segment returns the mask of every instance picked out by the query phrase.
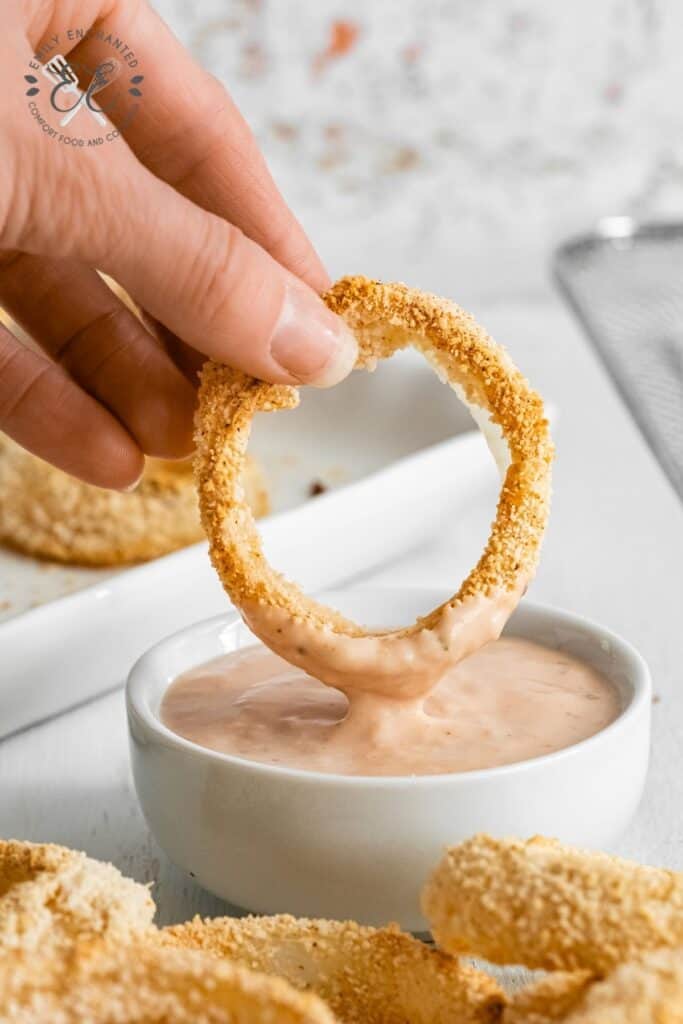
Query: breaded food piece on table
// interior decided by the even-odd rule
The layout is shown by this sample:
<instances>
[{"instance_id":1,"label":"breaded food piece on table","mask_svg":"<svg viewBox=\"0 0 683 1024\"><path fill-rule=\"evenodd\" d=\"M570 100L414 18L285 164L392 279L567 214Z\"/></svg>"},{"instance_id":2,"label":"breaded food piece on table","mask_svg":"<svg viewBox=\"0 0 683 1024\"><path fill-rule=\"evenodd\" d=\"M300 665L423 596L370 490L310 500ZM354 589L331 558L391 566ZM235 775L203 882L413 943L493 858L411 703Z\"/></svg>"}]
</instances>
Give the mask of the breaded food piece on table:
<instances>
[{"instance_id":1,"label":"breaded food piece on table","mask_svg":"<svg viewBox=\"0 0 683 1024\"><path fill-rule=\"evenodd\" d=\"M654 951L637 960L616 967L604 980L588 979L588 972L558 973L549 975L516 994L504 1013L504 1024L598 1024L683 1024L683 948Z\"/></svg>"},{"instance_id":2,"label":"breaded food piece on table","mask_svg":"<svg viewBox=\"0 0 683 1024\"><path fill-rule=\"evenodd\" d=\"M523 964L530 968L572 970L581 968L600 974L651 949L683 945L683 876L668 870L642 865L602 853L576 849L539 836L526 841L478 835L448 850L423 891L423 910L438 944L449 953L468 953L498 964Z\"/></svg>"},{"instance_id":3,"label":"breaded food piece on table","mask_svg":"<svg viewBox=\"0 0 683 1024\"><path fill-rule=\"evenodd\" d=\"M91 859L83 853L55 845L0 840L0 954L16 950L30 955L62 952L75 944L105 939L120 944L151 933L155 907L147 887L121 875L113 865Z\"/></svg>"},{"instance_id":4,"label":"breaded food piece on table","mask_svg":"<svg viewBox=\"0 0 683 1024\"><path fill-rule=\"evenodd\" d=\"M299 992L282 980L255 974L238 966L189 950L163 948L157 945L133 946L103 949L97 947L56 959L13 955L0 959L0 1024L336 1024L332 1013L317 996Z\"/></svg>"},{"instance_id":5,"label":"breaded food piece on table","mask_svg":"<svg viewBox=\"0 0 683 1024\"><path fill-rule=\"evenodd\" d=\"M567 1024L683 1024L683 947L676 949L663 949L648 954L639 961L624 964L618 967L606 978L588 989L585 996L576 1009L565 1018Z\"/></svg>"},{"instance_id":6,"label":"breaded food piece on table","mask_svg":"<svg viewBox=\"0 0 683 1024\"><path fill-rule=\"evenodd\" d=\"M321 996L343 1024L468 1024L499 1021L506 997L491 977L428 946L392 925L378 930L351 922L298 919L285 915L266 917L199 919L165 929L159 934L162 942L199 949L266 974L281 976L293 985Z\"/></svg>"},{"instance_id":7,"label":"breaded food piece on table","mask_svg":"<svg viewBox=\"0 0 683 1024\"><path fill-rule=\"evenodd\" d=\"M65 563L98 566L126 564L152 559L203 539L190 459L174 462L148 458L142 479L132 492L126 493L99 488L76 479L28 452L0 434L0 542L28 554ZM246 498L256 516L267 514L269 505L267 489L258 463L251 459L246 463L243 482Z\"/></svg>"},{"instance_id":8,"label":"breaded food piece on table","mask_svg":"<svg viewBox=\"0 0 683 1024\"><path fill-rule=\"evenodd\" d=\"M552 972L516 991L511 997L503 1018L504 1024L553 1024L564 1020L582 1001L591 985L595 983L596 977L592 972L585 970Z\"/></svg>"}]
</instances>

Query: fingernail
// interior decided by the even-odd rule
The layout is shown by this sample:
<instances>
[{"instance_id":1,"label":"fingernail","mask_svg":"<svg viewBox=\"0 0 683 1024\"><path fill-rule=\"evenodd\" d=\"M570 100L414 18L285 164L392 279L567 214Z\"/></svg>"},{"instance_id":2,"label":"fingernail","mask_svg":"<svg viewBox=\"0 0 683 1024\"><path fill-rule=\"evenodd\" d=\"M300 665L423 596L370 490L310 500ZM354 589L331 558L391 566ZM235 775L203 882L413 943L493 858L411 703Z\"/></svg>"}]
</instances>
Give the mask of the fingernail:
<instances>
[{"instance_id":1,"label":"fingernail","mask_svg":"<svg viewBox=\"0 0 683 1024\"><path fill-rule=\"evenodd\" d=\"M120 489L124 493L130 493L134 491L138 486L141 480L144 473L144 468L138 477L134 482Z\"/></svg>"},{"instance_id":2,"label":"fingernail","mask_svg":"<svg viewBox=\"0 0 683 1024\"><path fill-rule=\"evenodd\" d=\"M281 314L272 336L270 348L271 355L280 367L298 381L320 387L330 387L345 378L353 368L359 352L355 336L342 319L331 312L313 291L297 284L288 284Z\"/></svg>"}]
</instances>

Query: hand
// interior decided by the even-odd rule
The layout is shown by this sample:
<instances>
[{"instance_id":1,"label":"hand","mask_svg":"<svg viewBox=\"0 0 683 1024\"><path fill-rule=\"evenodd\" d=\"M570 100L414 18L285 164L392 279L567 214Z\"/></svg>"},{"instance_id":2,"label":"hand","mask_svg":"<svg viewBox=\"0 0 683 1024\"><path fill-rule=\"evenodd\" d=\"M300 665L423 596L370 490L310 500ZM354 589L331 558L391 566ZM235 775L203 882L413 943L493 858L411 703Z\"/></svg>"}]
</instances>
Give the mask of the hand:
<instances>
[{"instance_id":1,"label":"hand","mask_svg":"<svg viewBox=\"0 0 683 1024\"><path fill-rule=\"evenodd\" d=\"M330 283L316 253L275 186L250 131L223 87L198 66L144 0L5 0L1 48L0 87L4 98L2 156L0 163L0 301L37 342L36 350L20 344L0 326L0 429L43 458L93 484L123 489L133 486L143 470L143 454L178 458L190 452L197 366L208 356L272 382L332 385L349 373L357 353L353 335L316 295ZM133 51L144 78L141 97L131 118L130 69L124 59L118 77L90 99L107 111L122 137L112 139L112 124L101 127L88 110L79 110L68 127L60 128L60 115L49 104L51 87L33 58L57 35L55 49L76 68L96 69L115 52L104 38L110 32ZM146 314L144 326L108 288L94 268L110 274L126 288ZM58 141L63 136L102 136L101 146L79 146ZM33 74L40 90L33 101L27 97L26 75ZM68 38L67 29L89 29L101 29L84 38Z\"/></svg>"}]
</instances>

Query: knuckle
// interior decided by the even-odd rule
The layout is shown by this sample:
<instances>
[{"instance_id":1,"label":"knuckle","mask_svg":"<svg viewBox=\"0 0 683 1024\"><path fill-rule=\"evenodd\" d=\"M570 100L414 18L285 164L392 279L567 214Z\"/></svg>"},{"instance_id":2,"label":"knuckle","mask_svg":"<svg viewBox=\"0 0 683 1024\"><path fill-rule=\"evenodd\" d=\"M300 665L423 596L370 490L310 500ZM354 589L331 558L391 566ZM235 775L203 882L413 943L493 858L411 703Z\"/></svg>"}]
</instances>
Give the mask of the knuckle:
<instances>
[{"instance_id":1,"label":"knuckle","mask_svg":"<svg viewBox=\"0 0 683 1024\"><path fill-rule=\"evenodd\" d=\"M220 326L224 320L227 308L232 305L243 271L242 254L246 239L237 227L214 216L209 216L204 239L200 251L206 254L204 258L194 262L186 285L189 304L202 311L202 321L205 327L211 330Z\"/></svg>"},{"instance_id":2,"label":"knuckle","mask_svg":"<svg viewBox=\"0 0 683 1024\"><path fill-rule=\"evenodd\" d=\"M14 123L9 126L0 168L0 241L3 247L8 248L18 247L30 218L35 190L35 142L28 137L27 132Z\"/></svg>"},{"instance_id":3,"label":"knuckle","mask_svg":"<svg viewBox=\"0 0 683 1024\"><path fill-rule=\"evenodd\" d=\"M49 237L51 249L62 258L81 258L84 254L84 244L94 253L102 250L102 242L113 229L117 218L111 216L108 202L103 203L102 198L107 195L108 183L100 165L103 161L92 158L92 153L80 155L73 165L65 169L61 179L53 174L50 180L50 190L48 196L49 206L44 215L50 220Z\"/></svg>"},{"instance_id":4,"label":"knuckle","mask_svg":"<svg viewBox=\"0 0 683 1024\"><path fill-rule=\"evenodd\" d=\"M25 407L31 402L37 387L45 375L51 371L50 363L40 359L28 360L22 346L9 339L0 338L0 381L3 385L0 389L0 424L7 425L21 416Z\"/></svg>"},{"instance_id":5,"label":"knuckle","mask_svg":"<svg viewBox=\"0 0 683 1024\"><path fill-rule=\"evenodd\" d=\"M79 255L84 235L92 233L96 238L102 218L97 212L105 184L101 170L90 152L67 153L58 145L40 135L31 140L23 132L13 148L17 172L13 174L10 212L3 237L3 245L31 252L66 258Z\"/></svg>"},{"instance_id":6,"label":"knuckle","mask_svg":"<svg viewBox=\"0 0 683 1024\"><path fill-rule=\"evenodd\" d=\"M224 84L213 74L206 69L202 69L202 74L199 93L201 97L201 108L202 122L210 128L210 138L214 138L216 133L220 133L224 137L226 128L225 119L234 114L234 108L229 94Z\"/></svg>"},{"instance_id":7,"label":"knuckle","mask_svg":"<svg viewBox=\"0 0 683 1024\"><path fill-rule=\"evenodd\" d=\"M89 379L96 375L103 365L120 351L129 347L130 341L128 336L127 311L123 308L113 308L103 312L74 332L64 337L55 348L53 356L72 375Z\"/></svg>"},{"instance_id":8,"label":"knuckle","mask_svg":"<svg viewBox=\"0 0 683 1024\"><path fill-rule=\"evenodd\" d=\"M140 161L162 177L181 192L191 185L206 164L229 145L235 134L235 111L228 93L224 86L215 76L202 69L199 85L194 89L195 101L188 112L178 112L175 126L163 133L163 137L153 138L137 150Z\"/></svg>"}]
</instances>

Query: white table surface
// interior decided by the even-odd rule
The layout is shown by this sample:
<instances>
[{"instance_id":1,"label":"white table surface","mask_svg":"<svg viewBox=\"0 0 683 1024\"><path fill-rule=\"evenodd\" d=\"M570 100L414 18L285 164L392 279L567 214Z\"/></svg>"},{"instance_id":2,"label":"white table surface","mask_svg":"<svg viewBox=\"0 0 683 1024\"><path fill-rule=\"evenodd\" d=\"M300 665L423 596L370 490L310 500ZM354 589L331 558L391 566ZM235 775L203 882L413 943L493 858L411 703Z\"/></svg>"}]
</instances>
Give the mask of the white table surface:
<instances>
[{"instance_id":1,"label":"white table surface","mask_svg":"<svg viewBox=\"0 0 683 1024\"><path fill-rule=\"evenodd\" d=\"M651 666L655 690L653 754L648 786L638 815L616 848L626 855L683 869L683 511L577 327L554 297L543 301L474 311L558 409L555 493L551 527L532 597L594 617L625 636L639 648ZM182 920L196 912L207 914L225 912L225 907L172 866L151 837L138 807L130 776L122 691L117 691L0 743L0 835L64 843L113 862L136 879L153 882L161 922ZM372 581L454 585L474 559L491 517L496 495L491 493L487 500L474 503L465 520L451 525L430 549L414 554L374 575Z\"/></svg>"}]
</instances>

